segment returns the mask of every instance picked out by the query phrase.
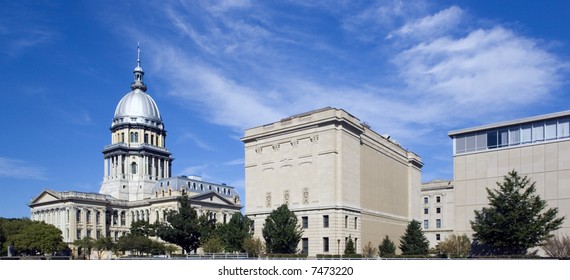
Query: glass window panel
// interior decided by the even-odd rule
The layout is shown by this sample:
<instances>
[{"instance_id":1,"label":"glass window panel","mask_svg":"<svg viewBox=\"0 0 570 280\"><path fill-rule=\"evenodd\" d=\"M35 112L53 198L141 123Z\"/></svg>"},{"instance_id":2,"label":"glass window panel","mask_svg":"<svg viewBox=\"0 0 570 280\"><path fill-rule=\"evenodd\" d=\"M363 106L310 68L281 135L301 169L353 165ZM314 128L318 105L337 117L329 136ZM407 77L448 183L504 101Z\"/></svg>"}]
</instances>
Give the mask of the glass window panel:
<instances>
[{"instance_id":1,"label":"glass window panel","mask_svg":"<svg viewBox=\"0 0 570 280\"><path fill-rule=\"evenodd\" d=\"M466 136L466 140L465 149L466 152L473 151L475 151L476 147L476 136L474 135L468 135L470 136Z\"/></svg>"},{"instance_id":2,"label":"glass window panel","mask_svg":"<svg viewBox=\"0 0 570 280\"><path fill-rule=\"evenodd\" d=\"M544 124L542 123L535 123L537 124L533 124L532 133L533 131L532 137L533 141L540 141L544 140Z\"/></svg>"},{"instance_id":3,"label":"glass window panel","mask_svg":"<svg viewBox=\"0 0 570 280\"><path fill-rule=\"evenodd\" d=\"M545 123L545 139L556 139L556 121L549 121Z\"/></svg>"},{"instance_id":4,"label":"glass window panel","mask_svg":"<svg viewBox=\"0 0 570 280\"><path fill-rule=\"evenodd\" d=\"M498 131L498 145L499 147L503 147L508 145L508 130L504 129Z\"/></svg>"},{"instance_id":5,"label":"glass window panel","mask_svg":"<svg viewBox=\"0 0 570 280\"><path fill-rule=\"evenodd\" d=\"M496 148L497 146L497 135L498 135L497 131L492 131L487 133L487 147L490 148Z\"/></svg>"},{"instance_id":6,"label":"glass window panel","mask_svg":"<svg viewBox=\"0 0 570 280\"><path fill-rule=\"evenodd\" d=\"M558 138L567 137L569 137L570 135L570 119L560 119L558 122Z\"/></svg>"},{"instance_id":7,"label":"glass window panel","mask_svg":"<svg viewBox=\"0 0 570 280\"><path fill-rule=\"evenodd\" d=\"M456 153L464 153L465 151L465 137L461 136L456 138L455 137L456 149Z\"/></svg>"},{"instance_id":8,"label":"glass window panel","mask_svg":"<svg viewBox=\"0 0 570 280\"><path fill-rule=\"evenodd\" d=\"M520 128L518 127L512 127L510 128L509 129L509 145L516 145L520 143Z\"/></svg>"},{"instance_id":9,"label":"glass window panel","mask_svg":"<svg viewBox=\"0 0 570 280\"><path fill-rule=\"evenodd\" d=\"M525 125L521 126L521 143L527 143L532 141L531 125Z\"/></svg>"},{"instance_id":10,"label":"glass window panel","mask_svg":"<svg viewBox=\"0 0 570 280\"><path fill-rule=\"evenodd\" d=\"M477 150L485 150L487 147L487 134L483 132L484 133L479 133L476 138L477 146Z\"/></svg>"}]
</instances>

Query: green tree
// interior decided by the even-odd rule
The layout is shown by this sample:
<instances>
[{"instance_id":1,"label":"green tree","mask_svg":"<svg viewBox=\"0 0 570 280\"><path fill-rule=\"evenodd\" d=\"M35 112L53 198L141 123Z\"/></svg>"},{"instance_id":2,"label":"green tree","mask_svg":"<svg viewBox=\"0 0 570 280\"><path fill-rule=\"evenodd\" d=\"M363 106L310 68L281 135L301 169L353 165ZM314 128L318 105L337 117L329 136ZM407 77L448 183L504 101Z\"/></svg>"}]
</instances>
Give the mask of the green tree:
<instances>
[{"instance_id":1,"label":"green tree","mask_svg":"<svg viewBox=\"0 0 570 280\"><path fill-rule=\"evenodd\" d=\"M272 211L265 221L265 224L262 233L266 243L266 249L268 253L273 253L292 254L297 252L297 246L301 238L303 232L297 222L297 217L293 212L289 210L285 203L278 208Z\"/></svg>"},{"instance_id":2,"label":"green tree","mask_svg":"<svg viewBox=\"0 0 570 280\"><path fill-rule=\"evenodd\" d=\"M444 241L439 242L436 246L435 250L437 255L441 257L456 258L465 258L469 255L471 248L471 242L466 234L459 235L453 234L447 237L446 237Z\"/></svg>"},{"instance_id":3,"label":"green tree","mask_svg":"<svg viewBox=\"0 0 570 280\"><path fill-rule=\"evenodd\" d=\"M81 239L76 240L72 243L77 247L78 251L78 255L79 255L84 259L90 259L91 253L94 246L95 241L91 238L86 236Z\"/></svg>"},{"instance_id":4,"label":"green tree","mask_svg":"<svg viewBox=\"0 0 570 280\"><path fill-rule=\"evenodd\" d=\"M356 253L354 243L350 235L349 235L344 252L344 254L348 255L349 254L354 254Z\"/></svg>"},{"instance_id":5,"label":"green tree","mask_svg":"<svg viewBox=\"0 0 570 280\"><path fill-rule=\"evenodd\" d=\"M207 240L203 243L202 247L205 253L219 253L223 251L224 249L224 245L221 239L217 236L212 236Z\"/></svg>"},{"instance_id":6,"label":"green tree","mask_svg":"<svg viewBox=\"0 0 570 280\"><path fill-rule=\"evenodd\" d=\"M380 258L381 257L387 257L394 256L396 253L396 247L392 240L390 239L388 235L387 234L379 246L378 250Z\"/></svg>"},{"instance_id":7,"label":"green tree","mask_svg":"<svg viewBox=\"0 0 570 280\"><path fill-rule=\"evenodd\" d=\"M239 212L235 212L232 216L228 223L219 226L218 231L219 236L223 243L226 252L245 252L244 244L244 240L245 240L253 235L253 222L248 218L243 215Z\"/></svg>"},{"instance_id":8,"label":"green tree","mask_svg":"<svg viewBox=\"0 0 570 280\"><path fill-rule=\"evenodd\" d=\"M204 227L200 225L197 213L191 206L187 195L184 194L178 198L178 211L169 211L167 214L167 223L164 223L158 226L157 233L160 238L165 241L179 246L187 253L197 249L200 245L201 230L202 232Z\"/></svg>"},{"instance_id":9,"label":"green tree","mask_svg":"<svg viewBox=\"0 0 570 280\"><path fill-rule=\"evenodd\" d=\"M155 224L151 224L147 221L143 220L139 220L131 223L130 232L131 234L140 235L148 237L151 236L156 236L156 226Z\"/></svg>"},{"instance_id":10,"label":"green tree","mask_svg":"<svg viewBox=\"0 0 570 280\"><path fill-rule=\"evenodd\" d=\"M245 252L247 253L249 257L259 257L264 251L264 245L260 239L258 238L257 238L250 237L245 239L243 244Z\"/></svg>"},{"instance_id":11,"label":"green tree","mask_svg":"<svg viewBox=\"0 0 570 280\"><path fill-rule=\"evenodd\" d=\"M135 255L141 255L145 253L149 253L149 252L153 245L153 241L146 236L142 235L132 234L130 233L120 237L117 242L116 246L118 250L124 252L129 251Z\"/></svg>"},{"instance_id":12,"label":"green tree","mask_svg":"<svg viewBox=\"0 0 570 280\"><path fill-rule=\"evenodd\" d=\"M429 250L429 242L422 231L420 221L412 220L408 225L404 235L400 239L400 243L399 247L402 252L402 255L427 255Z\"/></svg>"},{"instance_id":13,"label":"green tree","mask_svg":"<svg viewBox=\"0 0 570 280\"><path fill-rule=\"evenodd\" d=\"M66 245L63 241L62 236L62 232L54 226L44 222L32 221L27 220L23 222L23 227L21 231L11 237L11 239L17 251L25 253L29 255L44 254L53 254L61 251L65 249Z\"/></svg>"},{"instance_id":14,"label":"green tree","mask_svg":"<svg viewBox=\"0 0 570 280\"><path fill-rule=\"evenodd\" d=\"M497 182L498 189L486 189L490 206L475 211L475 221L470 221L472 228L475 232L473 236L475 243L481 244L489 250L483 254L500 255L515 255L526 254L528 249L539 245L550 236L550 232L560 228L565 217L557 218L558 208L552 208L545 210L547 203L536 194L535 182L531 182L526 176L521 178L514 169L505 176L503 182Z\"/></svg>"},{"instance_id":15,"label":"green tree","mask_svg":"<svg viewBox=\"0 0 570 280\"><path fill-rule=\"evenodd\" d=\"M113 250L115 244L114 243L110 237L102 237L94 241L93 247L97 252L98 259L101 259L104 251L109 251Z\"/></svg>"}]
</instances>

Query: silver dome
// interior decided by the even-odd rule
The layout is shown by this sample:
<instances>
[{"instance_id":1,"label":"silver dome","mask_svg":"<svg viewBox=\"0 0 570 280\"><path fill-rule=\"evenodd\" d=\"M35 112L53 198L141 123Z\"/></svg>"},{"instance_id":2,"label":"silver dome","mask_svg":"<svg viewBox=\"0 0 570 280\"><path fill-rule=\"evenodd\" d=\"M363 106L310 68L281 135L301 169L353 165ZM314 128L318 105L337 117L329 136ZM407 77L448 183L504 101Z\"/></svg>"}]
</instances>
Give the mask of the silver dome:
<instances>
[{"instance_id":1,"label":"silver dome","mask_svg":"<svg viewBox=\"0 0 570 280\"><path fill-rule=\"evenodd\" d=\"M121 99L116 108L114 118L115 120L119 118L141 118L143 122L145 119L152 120L162 122L161 116L158 108L155 102L152 97L141 90L137 88L127 94ZM125 119L126 123L130 121L130 119Z\"/></svg>"}]
</instances>

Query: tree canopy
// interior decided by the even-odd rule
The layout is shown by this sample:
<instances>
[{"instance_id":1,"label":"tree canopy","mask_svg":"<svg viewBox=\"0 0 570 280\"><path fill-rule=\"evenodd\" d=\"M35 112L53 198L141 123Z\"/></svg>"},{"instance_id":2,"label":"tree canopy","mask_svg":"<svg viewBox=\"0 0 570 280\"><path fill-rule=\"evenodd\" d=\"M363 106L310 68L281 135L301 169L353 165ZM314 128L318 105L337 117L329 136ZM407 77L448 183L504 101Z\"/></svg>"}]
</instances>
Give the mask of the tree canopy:
<instances>
[{"instance_id":1,"label":"tree canopy","mask_svg":"<svg viewBox=\"0 0 570 280\"><path fill-rule=\"evenodd\" d=\"M6 240L5 245L9 244L14 246L16 253L23 253L28 255L45 254L53 254L61 252L67 247L63 240L61 231L53 225L47 224L44 222L32 221L28 219L11 219L2 221L2 226L6 235Z\"/></svg>"},{"instance_id":2,"label":"tree canopy","mask_svg":"<svg viewBox=\"0 0 570 280\"><path fill-rule=\"evenodd\" d=\"M536 194L535 182L531 182L526 176L521 178L514 169L505 176L503 182L497 182L498 189L492 189L486 188L489 202L489 206L479 210L475 210L475 220L470 222L472 228L475 232L473 238L475 242L484 245L485 249L479 253L495 255L511 255L526 254L528 249L539 245L550 236L550 232L560 228L565 217L557 218L558 208L545 209L548 204Z\"/></svg>"},{"instance_id":3,"label":"tree canopy","mask_svg":"<svg viewBox=\"0 0 570 280\"><path fill-rule=\"evenodd\" d=\"M167 222L158 226L157 234L162 240L179 246L187 253L196 249L200 246L201 228L198 216L195 210L191 206L187 195L185 194L178 198L178 211L168 211L166 218Z\"/></svg>"},{"instance_id":4,"label":"tree canopy","mask_svg":"<svg viewBox=\"0 0 570 280\"><path fill-rule=\"evenodd\" d=\"M413 220L408 224L405 233L401 238L399 247L402 252L402 255L427 255L429 248L429 242L422 231L420 222Z\"/></svg>"},{"instance_id":5,"label":"tree canopy","mask_svg":"<svg viewBox=\"0 0 570 280\"><path fill-rule=\"evenodd\" d=\"M297 246L301 238L303 232L297 222L297 217L293 212L289 210L285 203L278 208L272 211L265 221L265 224L262 233L266 243L266 249L268 253L273 253L292 254L297 252Z\"/></svg>"},{"instance_id":6,"label":"tree canopy","mask_svg":"<svg viewBox=\"0 0 570 280\"><path fill-rule=\"evenodd\" d=\"M348 255L351 254L355 254L356 252L355 246L353 240L350 234L347 240L346 245L344 252L344 254Z\"/></svg>"},{"instance_id":7,"label":"tree canopy","mask_svg":"<svg viewBox=\"0 0 570 280\"><path fill-rule=\"evenodd\" d=\"M244 241L248 238L252 237L253 233L253 222L248 218L243 215L239 212L235 212L232 216L228 223L218 226L218 234L223 243L226 252L245 252Z\"/></svg>"}]
</instances>

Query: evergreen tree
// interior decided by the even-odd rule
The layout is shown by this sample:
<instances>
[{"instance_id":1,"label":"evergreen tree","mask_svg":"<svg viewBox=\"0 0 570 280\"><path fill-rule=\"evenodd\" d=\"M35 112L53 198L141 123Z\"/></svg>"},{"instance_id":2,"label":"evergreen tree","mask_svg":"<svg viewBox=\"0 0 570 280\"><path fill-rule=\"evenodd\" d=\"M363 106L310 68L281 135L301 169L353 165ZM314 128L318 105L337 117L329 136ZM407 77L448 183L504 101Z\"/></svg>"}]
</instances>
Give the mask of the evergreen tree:
<instances>
[{"instance_id":1,"label":"evergreen tree","mask_svg":"<svg viewBox=\"0 0 570 280\"><path fill-rule=\"evenodd\" d=\"M344 254L348 255L349 254L355 254L356 252L354 243L350 235L349 235L344 252Z\"/></svg>"},{"instance_id":2,"label":"evergreen tree","mask_svg":"<svg viewBox=\"0 0 570 280\"><path fill-rule=\"evenodd\" d=\"M295 214L289 210L285 203L278 208L272 211L265 221L265 224L262 233L266 243L266 249L268 253L273 253L292 254L297 252L297 247L302 235L302 231L297 222L297 218Z\"/></svg>"},{"instance_id":3,"label":"evergreen tree","mask_svg":"<svg viewBox=\"0 0 570 280\"><path fill-rule=\"evenodd\" d=\"M388 235L386 235L381 244L380 244L378 249L380 257L387 257L394 256L396 253L396 247L392 240L390 239Z\"/></svg>"},{"instance_id":4,"label":"evergreen tree","mask_svg":"<svg viewBox=\"0 0 570 280\"><path fill-rule=\"evenodd\" d=\"M400 245L399 247L402 252L402 255L427 255L429 248L429 242L423 233L420 222L412 220L408 225L404 235L400 238Z\"/></svg>"},{"instance_id":5,"label":"evergreen tree","mask_svg":"<svg viewBox=\"0 0 570 280\"><path fill-rule=\"evenodd\" d=\"M558 208L552 208L545 210L547 202L535 194L536 189L535 182L531 182L526 176L521 178L514 169L506 175L502 183L497 182L498 189L487 189L489 206L475 212L475 220L471 222L471 226L475 233L473 237L475 242L483 245L488 248L488 252L483 253L495 255L511 255L526 254L527 249L540 245L543 241L550 237L550 232L560 228L565 217L557 218Z\"/></svg>"}]
</instances>

